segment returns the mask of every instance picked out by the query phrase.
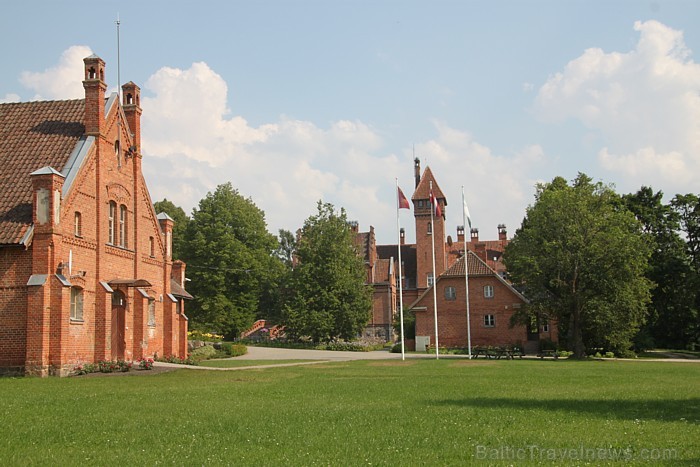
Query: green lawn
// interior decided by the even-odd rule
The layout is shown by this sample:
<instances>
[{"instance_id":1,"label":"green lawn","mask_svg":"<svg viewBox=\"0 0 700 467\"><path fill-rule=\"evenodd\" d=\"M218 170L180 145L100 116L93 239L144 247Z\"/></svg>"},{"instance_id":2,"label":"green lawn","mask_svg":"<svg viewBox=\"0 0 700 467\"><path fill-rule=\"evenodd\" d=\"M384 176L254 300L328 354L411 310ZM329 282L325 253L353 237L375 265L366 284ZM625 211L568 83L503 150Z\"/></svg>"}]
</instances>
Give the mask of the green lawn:
<instances>
[{"instance_id":1,"label":"green lawn","mask_svg":"<svg viewBox=\"0 0 700 467\"><path fill-rule=\"evenodd\" d=\"M480 463L491 465L555 464L602 465L611 454L624 457L623 466L634 460L648 464L645 457L668 457L666 461L654 459L653 465L700 465L700 364L609 361L470 361L432 360L339 362L303 366L227 372L221 371L179 370L170 373L57 379L0 378L0 465L222 465L460 465Z\"/></svg>"}]
</instances>

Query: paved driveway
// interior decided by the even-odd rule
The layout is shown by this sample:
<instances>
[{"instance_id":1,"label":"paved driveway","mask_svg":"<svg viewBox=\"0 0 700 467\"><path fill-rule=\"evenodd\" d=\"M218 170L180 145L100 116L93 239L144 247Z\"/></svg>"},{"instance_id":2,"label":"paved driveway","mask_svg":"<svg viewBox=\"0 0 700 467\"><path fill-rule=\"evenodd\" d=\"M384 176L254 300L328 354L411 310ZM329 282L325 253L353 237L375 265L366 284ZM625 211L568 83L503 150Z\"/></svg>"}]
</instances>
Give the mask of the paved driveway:
<instances>
[{"instance_id":1,"label":"paved driveway","mask_svg":"<svg viewBox=\"0 0 700 467\"><path fill-rule=\"evenodd\" d=\"M248 351L246 355L237 358L243 360L289 360L293 359L308 360L342 361L361 360L401 359L401 353L391 353L387 351L358 352L346 351L332 351L320 350L298 349L272 348L248 346Z\"/></svg>"}]
</instances>

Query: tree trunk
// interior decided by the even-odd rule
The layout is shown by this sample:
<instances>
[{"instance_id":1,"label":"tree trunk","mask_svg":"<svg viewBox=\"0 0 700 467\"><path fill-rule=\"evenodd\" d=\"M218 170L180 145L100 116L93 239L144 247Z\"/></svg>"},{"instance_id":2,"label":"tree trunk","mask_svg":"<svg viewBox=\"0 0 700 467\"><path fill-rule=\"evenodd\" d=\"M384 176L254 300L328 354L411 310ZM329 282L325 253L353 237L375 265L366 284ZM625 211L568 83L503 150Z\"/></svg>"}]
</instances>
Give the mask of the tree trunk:
<instances>
[{"instance_id":1,"label":"tree trunk","mask_svg":"<svg viewBox=\"0 0 700 467\"><path fill-rule=\"evenodd\" d=\"M583 342L581 316L581 312L580 308L577 304L574 308L572 315L572 325L571 333L573 340L573 358L580 359L585 358L585 347Z\"/></svg>"}]
</instances>

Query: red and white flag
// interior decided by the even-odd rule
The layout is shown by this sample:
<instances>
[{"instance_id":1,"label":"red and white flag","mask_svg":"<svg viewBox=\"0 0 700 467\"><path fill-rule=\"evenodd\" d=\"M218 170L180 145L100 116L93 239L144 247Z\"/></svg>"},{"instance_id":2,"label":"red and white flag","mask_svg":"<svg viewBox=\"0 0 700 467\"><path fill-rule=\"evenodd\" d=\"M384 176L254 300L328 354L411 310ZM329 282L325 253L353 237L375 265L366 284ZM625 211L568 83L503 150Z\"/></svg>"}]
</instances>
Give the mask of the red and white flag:
<instances>
[{"instance_id":1,"label":"red and white flag","mask_svg":"<svg viewBox=\"0 0 700 467\"><path fill-rule=\"evenodd\" d=\"M442 214L441 211L440 205L438 199L434 197L432 190L430 192L430 201L432 205L435 217L441 217Z\"/></svg>"},{"instance_id":2,"label":"red and white flag","mask_svg":"<svg viewBox=\"0 0 700 467\"><path fill-rule=\"evenodd\" d=\"M410 209L410 205L408 200L400 188L400 187L397 186L398 192L398 209Z\"/></svg>"}]
</instances>

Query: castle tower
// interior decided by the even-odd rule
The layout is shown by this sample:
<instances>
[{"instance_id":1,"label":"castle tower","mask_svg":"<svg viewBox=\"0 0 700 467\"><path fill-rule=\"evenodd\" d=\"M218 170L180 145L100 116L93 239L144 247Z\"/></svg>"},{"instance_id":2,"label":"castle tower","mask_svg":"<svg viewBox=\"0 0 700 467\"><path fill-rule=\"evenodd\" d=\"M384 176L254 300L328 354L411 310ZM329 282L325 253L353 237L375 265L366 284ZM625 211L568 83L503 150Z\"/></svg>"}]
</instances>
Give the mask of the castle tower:
<instances>
[{"instance_id":1,"label":"castle tower","mask_svg":"<svg viewBox=\"0 0 700 467\"><path fill-rule=\"evenodd\" d=\"M416 189L412 197L414 209L416 240L416 276L418 288L426 288L433 284L434 279L446 270L447 265L445 245L445 208L447 201L428 166L420 177L420 161L416 158L415 162L416 182ZM440 217L434 214L431 222L431 208L430 196L431 184L433 194L440 206L441 212ZM435 248L435 276L433 277L432 253L433 235Z\"/></svg>"}]
</instances>

